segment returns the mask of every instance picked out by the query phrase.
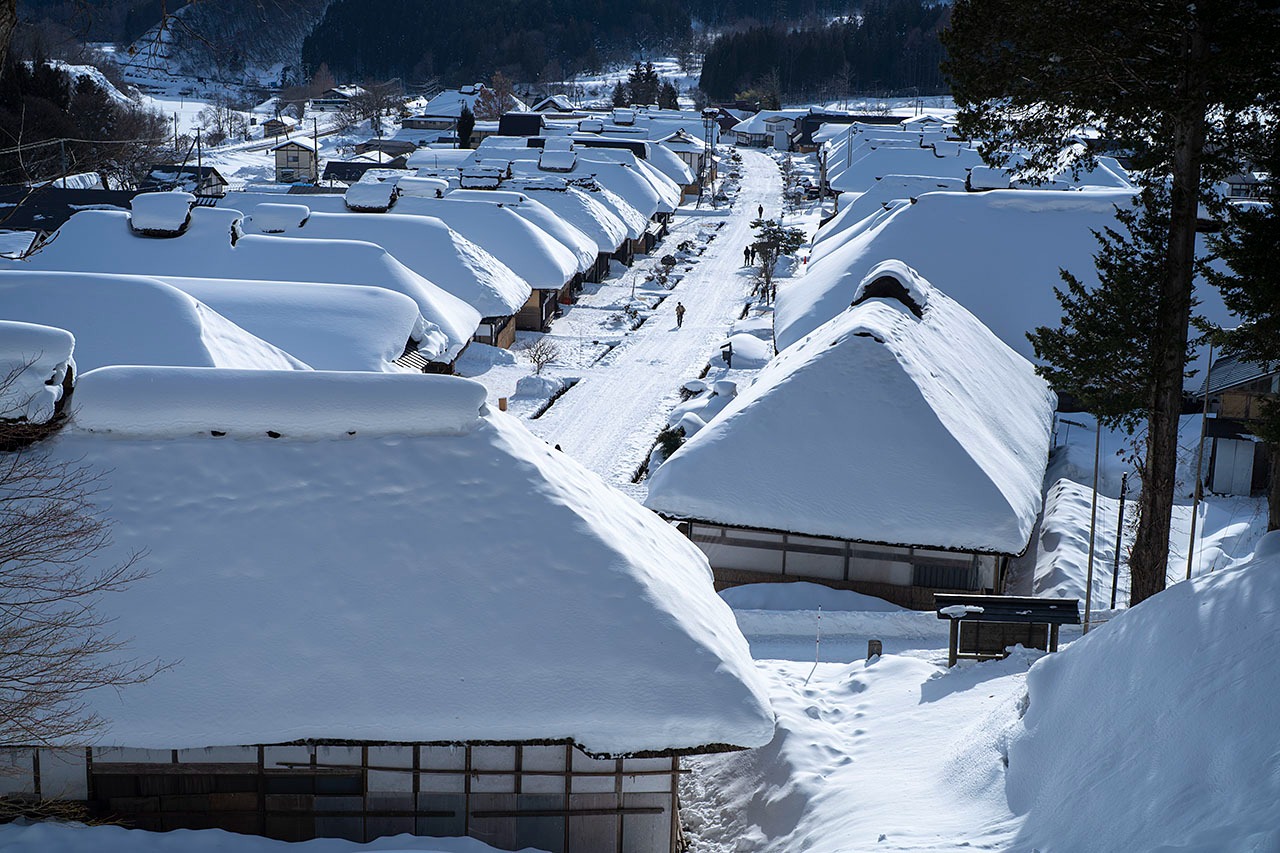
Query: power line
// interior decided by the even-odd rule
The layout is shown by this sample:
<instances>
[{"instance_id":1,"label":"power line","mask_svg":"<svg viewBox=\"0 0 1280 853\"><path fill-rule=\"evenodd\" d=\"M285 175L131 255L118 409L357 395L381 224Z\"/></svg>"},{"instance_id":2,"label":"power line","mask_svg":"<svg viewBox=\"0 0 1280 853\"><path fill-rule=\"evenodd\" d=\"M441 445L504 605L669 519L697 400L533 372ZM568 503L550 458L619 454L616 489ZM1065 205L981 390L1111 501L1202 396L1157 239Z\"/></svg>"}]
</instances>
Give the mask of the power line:
<instances>
[{"instance_id":1,"label":"power line","mask_svg":"<svg viewBox=\"0 0 1280 853\"><path fill-rule=\"evenodd\" d=\"M72 138L64 138L51 139L30 143L23 143L13 147L0 150L0 155L15 153L19 153L23 151L71 142L97 145L118 144L131 144L154 143L155 138L145 138L121 140L99 140Z\"/></svg>"}]
</instances>

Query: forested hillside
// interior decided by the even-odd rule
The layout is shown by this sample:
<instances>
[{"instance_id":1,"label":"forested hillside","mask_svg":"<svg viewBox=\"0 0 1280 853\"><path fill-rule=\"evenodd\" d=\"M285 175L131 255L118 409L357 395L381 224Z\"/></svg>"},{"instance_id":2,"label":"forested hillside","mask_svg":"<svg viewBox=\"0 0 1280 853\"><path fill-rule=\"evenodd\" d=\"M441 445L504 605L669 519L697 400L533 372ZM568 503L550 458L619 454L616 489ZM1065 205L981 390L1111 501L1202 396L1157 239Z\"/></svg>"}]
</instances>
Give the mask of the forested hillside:
<instances>
[{"instance_id":1,"label":"forested hillside","mask_svg":"<svg viewBox=\"0 0 1280 853\"><path fill-rule=\"evenodd\" d=\"M690 31L688 4L682 0L633 0L624 4L603 0L496 0L482 3L447 0L336 0L303 45L303 63L312 70L324 62L338 78L357 78L405 76L419 78L435 75L452 82L480 79L500 69L519 80L534 80L554 60L566 73L597 68L614 54L630 56L637 48L655 48Z\"/></svg>"},{"instance_id":2,"label":"forested hillside","mask_svg":"<svg viewBox=\"0 0 1280 853\"><path fill-rule=\"evenodd\" d=\"M933 93L946 90L938 66L944 53L937 36L947 21L950 7L916 0L868 0L858 16L819 27L799 29L765 25L727 34L713 42L705 57L700 86L713 99L727 99L747 90L765 90L790 99L825 99L855 92Z\"/></svg>"},{"instance_id":3,"label":"forested hillside","mask_svg":"<svg viewBox=\"0 0 1280 853\"><path fill-rule=\"evenodd\" d=\"M597 69L610 62L629 62L638 53L683 53L681 47L706 25L714 28L800 20L818 21L847 12L848 0L628 0L494 0L490 2L451 2L447 0L336 0L303 46L304 63L310 70L325 64L340 78L439 76L445 82L457 83L483 78L497 69L518 80L531 81Z\"/></svg>"}]
</instances>

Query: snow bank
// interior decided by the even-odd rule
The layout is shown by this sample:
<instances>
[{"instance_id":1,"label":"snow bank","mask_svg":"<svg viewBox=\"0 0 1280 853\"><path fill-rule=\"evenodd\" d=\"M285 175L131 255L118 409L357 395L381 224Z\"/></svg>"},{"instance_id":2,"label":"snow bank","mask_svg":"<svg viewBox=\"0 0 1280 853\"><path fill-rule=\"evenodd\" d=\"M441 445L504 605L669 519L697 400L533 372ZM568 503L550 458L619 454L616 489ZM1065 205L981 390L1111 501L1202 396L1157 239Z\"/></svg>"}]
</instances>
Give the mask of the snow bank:
<instances>
[{"instance_id":1,"label":"snow bank","mask_svg":"<svg viewBox=\"0 0 1280 853\"><path fill-rule=\"evenodd\" d=\"M274 210L278 205L258 204L243 221L241 227L251 233L271 228L277 235L291 238L360 240L381 246L403 265L474 308L484 317L513 315L527 300L531 292L530 285L492 254L451 228L438 217L400 213L406 206L401 202L395 212L375 216L352 213L315 212L290 226Z\"/></svg>"},{"instance_id":2,"label":"snow bank","mask_svg":"<svg viewBox=\"0 0 1280 853\"><path fill-rule=\"evenodd\" d=\"M354 435L462 435L477 425L487 392L479 383L444 376L315 371L298 372L225 370L169 367L106 367L83 374L77 386L74 426L82 430L128 436L187 436L215 431L234 437L262 437L270 431L287 438L336 438Z\"/></svg>"},{"instance_id":3,"label":"snow bank","mask_svg":"<svg viewBox=\"0 0 1280 853\"><path fill-rule=\"evenodd\" d=\"M1280 802L1280 710L1274 700L1280 693L1280 622L1280 559L1271 553L1247 565L1175 585L1040 662L1028 673L1026 716L1009 732L1007 793L1011 810L1026 817L1014 849L1068 850L1105 837L1109 849L1205 851L1277 849L1280 842L1275 803Z\"/></svg>"},{"instance_id":4,"label":"snow bank","mask_svg":"<svg viewBox=\"0 0 1280 853\"><path fill-rule=\"evenodd\" d=\"M76 273L0 271L0 317L67 329L75 338L78 370L85 371L107 365L165 365L272 370L307 370L309 365L245 330L196 299L155 279L135 276Z\"/></svg>"},{"instance_id":5,"label":"snow bank","mask_svg":"<svg viewBox=\"0 0 1280 853\"><path fill-rule=\"evenodd\" d=\"M903 264L890 261L873 268L862 283L868 298L773 359L713 422L686 443L651 477L646 505L670 516L856 540L1014 554L1026 548L1039 512L1055 399L1029 363L1002 344L973 316Z\"/></svg>"},{"instance_id":6,"label":"snow bank","mask_svg":"<svg viewBox=\"0 0 1280 853\"><path fill-rule=\"evenodd\" d=\"M330 838L291 843L219 830L176 830L160 833L132 830L113 825L85 826L80 824L47 822L26 824L18 823L0 826L0 847L9 853L169 853L373 853L377 851L388 853L499 853L495 848L471 838L434 838L406 835L387 836L365 844ZM532 848L526 848L520 853L540 853Z\"/></svg>"},{"instance_id":7,"label":"snow bank","mask_svg":"<svg viewBox=\"0 0 1280 853\"><path fill-rule=\"evenodd\" d=\"M194 208L188 229L180 236L162 240L133 235L126 226L128 213L95 210L78 212L59 229L57 238L24 261L0 261L0 269L61 270L170 276L351 284L381 287L407 295L416 302L429 330L419 345L426 358L450 362L469 341L481 318L476 310L401 264L380 246L354 240L325 239L303 240L256 234L245 236L232 243L233 230L243 214L236 210L217 208Z\"/></svg>"},{"instance_id":8,"label":"snow bank","mask_svg":"<svg viewBox=\"0 0 1280 853\"><path fill-rule=\"evenodd\" d=\"M801 611L812 611L820 608L825 611L913 612L882 599L849 590L834 589L825 585L802 581L797 582L744 584L721 591L719 596L735 610Z\"/></svg>"},{"instance_id":9,"label":"snow bank","mask_svg":"<svg viewBox=\"0 0 1280 853\"><path fill-rule=\"evenodd\" d=\"M137 658L159 657L176 663L144 685L92 693L83 698L106 721L99 744L167 748L282 742L311 738L428 741L570 739L592 752L614 754L721 744L755 746L768 741L774 728L762 682L729 608L715 595L706 558L678 532L504 414L482 408L483 387L456 377L319 374L304 386L279 376L222 378L183 370L147 389L143 372L122 370L85 377L81 410L91 424L98 404L130 430L146 427L136 409L124 412L116 387L165 418L169 393L213 417L219 400L234 426L261 428L260 414L300 406L302 426L412 427L413 435L288 439L193 436L159 440L65 430L50 443L56 458L89 458L100 468L114 540L103 561L145 548L152 575L101 606ZM420 435L440 418L465 420L472 426L459 435ZM355 420L325 415L326 402ZM192 426L213 427L178 414ZM402 402L417 416L395 411Z\"/></svg>"},{"instance_id":10,"label":"snow bank","mask_svg":"<svg viewBox=\"0 0 1280 853\"><path fill-rule=\"evenodd\" d=\"M130 222L132 227L139 232L150 234L176 234L185 229L190 219L191 209L195 199L194 195L184 192L157 192L137 194L130 202Z\"/></svg>"},{"instance_id":11,"label":"snow bank","mask_svg":"<svg viewBox=\"0 0 1280 853\"><path fill-rule=\"evenodd\" d=\"M31 323L0 320L0 420L22 420L42 423L52 417L63 392L62 384L69 368L74 368L73 353L75 341L71 333L63 329Z\"/></svg>"},{"instance_id":12,"label":"snow bank","mask_svg":"<svg viewBox=\"0 0 1280 853\"><path fill-rule=\"evenodd\" d=\"M731 367L735 369L754 369L762 367L773 357L772 344L748 333L734 334L718 345L710 363L716 367ZM731 365L724 359L731 345Z\"/></svg>"},{"instance_id":13,"label":"snow bank","mask_svg":"<svg viewBox=\"0 0 1280 853\"><path fill-rule=\"evenodd\" d=\"M416 304L405 295L381 288L332 284L165 277L159 279L189 294L249 332L291 353L317 370L392 372L404 370L390 363L402 355L409 341L419 339L426 333Z\"/></svg>"}]
</instances>

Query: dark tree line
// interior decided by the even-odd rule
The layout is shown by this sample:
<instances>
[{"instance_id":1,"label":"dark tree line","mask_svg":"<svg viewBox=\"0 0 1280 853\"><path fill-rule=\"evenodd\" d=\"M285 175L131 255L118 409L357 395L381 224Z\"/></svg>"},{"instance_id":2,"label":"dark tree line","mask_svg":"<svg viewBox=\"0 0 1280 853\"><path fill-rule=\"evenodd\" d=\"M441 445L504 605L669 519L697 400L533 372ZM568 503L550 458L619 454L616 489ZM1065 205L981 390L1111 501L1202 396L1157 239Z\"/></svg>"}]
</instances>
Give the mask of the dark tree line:
<instances>
[{"instance_id":1,"label":"dark tree line","mask_svg":"<svg viewBox=\"0 0 1280 853\"><path fill-rule=\"evenodd\" d=\"M325 63L338 78L353 79L404 77L414 79L434 76L453 83L474 82L500 70L516 80L536 80L552 64L566 73L596 70L608 59L633 54L638 47L657 50L690 31L690 11L681 0L639 0L621 5L607 0L499 0L487 3L444 2L440 0L336 0L303 44L303 62L309 72Z\"/></svg>"},{"instance_id":2,"label":"dark tree line","mask_svg":"<svg viewBox=\"0 0 1280 853\"><path fill-rule=\"evenodd\" d=\"M813 28L757 27L719 37L709 48L704 61L700 86L712 99L727 100L776 76L776 84L782 98L833 97L852 93L905 92L935 93L947 90L939 68L944 53L937 36L947 23L949 7L915 0L869 0L858 18Z\"/></svg>"},{"instance_id":3,"label":"dark tree line","mask_svg":"<svg viewBox=\"0 0 1280 853\"><path fill-rule=\"evenodd\" d=\"M0 76L0 152L0 183L18 183L52 179L82 171L98 171L114 186L130 186L142 175L151 159L173 154L164 147L170 144L166 124L161 116L114 100L89 78L74 79L54 66L37 61L30 64L11 58ZM73 140L43 145L52 140Z\"/></svg>"}]
</instances>

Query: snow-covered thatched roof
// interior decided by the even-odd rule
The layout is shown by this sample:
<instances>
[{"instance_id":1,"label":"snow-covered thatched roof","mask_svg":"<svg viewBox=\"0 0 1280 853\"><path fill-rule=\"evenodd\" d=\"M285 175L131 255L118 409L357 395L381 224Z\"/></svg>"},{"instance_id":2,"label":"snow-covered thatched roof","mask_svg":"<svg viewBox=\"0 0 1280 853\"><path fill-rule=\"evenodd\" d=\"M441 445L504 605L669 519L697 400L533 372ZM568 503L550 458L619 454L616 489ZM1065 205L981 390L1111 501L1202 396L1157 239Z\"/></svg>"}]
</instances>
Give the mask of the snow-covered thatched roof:
<instances>
[{"instance_id":1,"label":"snow-covered thatched roof","mask_svg":"<svg viewBox=\"0 0 1280 853\"><path fill-rule=\"evenodd\" d=\"M705 558L675 530L530 433L513 418L486 408L484 386L456 377L107 368L81 377L73 426L51 442L51 453L101 466L114 540L106 560L146 548L150 575L101 605L138 658L158 657L175 664L143 685L88 694L89 708L105 719L100 744L174 748L326 739L436 741L570 739L594 754L696 749L710 745L758 746L772 738L773 722L762 681L728 607L716 597Z\"/></svg>"},{"instance_id":2,"label":"snow-covered thatched roof","mask_svg":"<svg viewBox=\"0 0 1280 853\"><path fill-rule=\"evenodd\" d=\"M1085 279L1092 276L1098 244L1092 231L1115 225L1115 207L1132 203L1130 192L1004 191L977 193L936 192L920 195L914 204L901 205L866 228L850 228L834 238L838 245L822 244L824 256L811 262L805 275L779 294L774 337L780 349L789 346L850 306L854 291L872 266L887 258L901 259L930 281L943 282L948 295L965 306L1009 346L1029 357L1034 353L1025 335L1037 326L1055 323L1062 313L1052 289L1062 284L1059 271L1062 267Z\"/></svg>"},{"instance_id":3,"label":"snow-covered thatched roof","mask_svg":"<svg viewBox=\"0 0 1280 853\"><path fill-rule=\"evenodd\" d=\"M378 214L311 212L306 217L286 216L278 212L282 207L308 209L303 205L257 204L240 225L248 234L266 230L293 238L360 240L376 243L407 267L473 307L483 316L503 316L513 314L526 302L531 291L530 284L486 250L449 227L438 217L402 213L410 196L402 196L390 213ZM310 205L315 197L307 196L306 203Z\"/></svg>"},{"instance_id":4,"label":"snow-covered thatched roof","mask_svg":"<svg viewBox=\"0 0 1280 853\"><path fill-rule=\"evenodd\" d=\"M193 297L156 279L139 276L63 272L0 271L0 317L64 329L74 336L78 370L85 371L107 365L162 365L277 370L309 369L307 365L289 353L243 329ZM58 360L70 354L57 352Z\"/></svg>"},{"instance_id":5,"label":"snow-covered thatched roof","mask_svg":"<svg viewBox=\"0 0 1280 853\"><path fill-rule=\"evenodd\" d=\"M502 205L549 234L573 253L576 257L579 271L586 272L592 268L601 249L594 240L577 227L568 222L537 200L522 192L506 190L481 190L459 189L449 192L446 197Z\"/></svg>"},{"instance_id":6,"label":"snow-covered thatched roof","mask_svg":"<svg viewBox=\"0 0 1280 853\"><path fill-rule=\"evenodd\" d=\"M326 239L306 240L251 234L232 242L233 230L242 216L241 211L219 208L194 208L189 226L182 235L165 239L133 235L128 226L128 214L112 211L85 210L71 217L43 249L21 261L0 261L0 270L59 270L255 280L298 281L379 286L407 295L415 301L426 324L420 347L426 357L438 361L451 361L469 341L481 317L476 309L404 266L379 246L354 240Z\"/></svg>"},{"instance_id":7,"label":"snow-covered thatched roof","mask_svg":"<svg viewBox=\"0 0 1280 853\"><path fill-rule=\"evenodd\" d=\"M39 324L0 319L0 420L44 422L53 417L57 403L62 399L62 383L69 368L74 369L73 352L75 344L74 336L64 329Z\"/></svg>"},{"instance_id":8,"label":"snow-covered thatched roof","mask_svg":"<svg viewBox=\"0 0 1280 853\"><path fill-rule=\"evenodd\" d=\"M855 305L779 355L710 423L697 433L652 475L646 506L671 516L863 541L1009 554L1023 552L1038 514L1055 399L1032 365L998 340L975 317L905 265L894 260L873 267L853 293Z\"/></svg>"},{"instance_id":9,"label":"snow-covered thatched roof","mask_svg":"<svg viewBox=\"0 0 1280 853\"><path fill-rule=\"evenodd\" d=\"M454 198L435 198L407 197L397 201L396 213L437 217L452 229L489 252L536 289L560 289L578 273L578 259L572 251L546 232L511 210L497 204Z\"/></svg>"},{"instance_id":10,"label":"snow-covered thatched roof","mask_svg":"<svg viewBox=\"0 0 1280 853\"><path fill-rule=\"evenodd\" d=\"M165 283L186 292L247 331L287 351L317 370L392 372L403 370L392 363L403 354L407 341L421 338L421 317L413 300L402 294L376 287L332 284L174 277L157 277Z\"/></svg>"},{"instance_id":11,"label":"snow-covered thatched roof","mask_svg":"<svg viewBox=\"0 0 1280 853\"><path fill-rule=\"evenodd\" d=\"M628 229L623 220L594 194L556 179L533 179L526 182L514 181L509 184L512 188L529 195L551 210L564 221L578 228L595 242L600 252L609 253L615 251L627 239Z\"/></svg>"}]
</instances>

